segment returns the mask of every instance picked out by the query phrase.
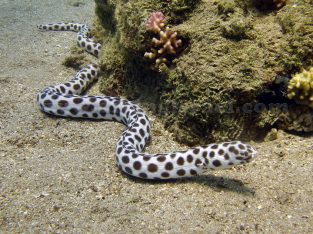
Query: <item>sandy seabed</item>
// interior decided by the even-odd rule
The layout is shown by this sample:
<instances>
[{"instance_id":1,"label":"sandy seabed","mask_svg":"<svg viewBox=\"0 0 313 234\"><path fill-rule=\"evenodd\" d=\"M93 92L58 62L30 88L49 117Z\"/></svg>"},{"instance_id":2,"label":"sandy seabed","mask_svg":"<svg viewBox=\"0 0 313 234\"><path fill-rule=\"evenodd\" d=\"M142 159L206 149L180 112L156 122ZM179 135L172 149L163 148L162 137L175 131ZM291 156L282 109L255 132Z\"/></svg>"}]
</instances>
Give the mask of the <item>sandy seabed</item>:
<instances>
[{"instance_id":1,"label":"sandy seabed","mask_svg":"<svg viewBox=\"0 0 313 234\"><path fill-rule=\"evenodd\" d=\"M85 1L77 6L68 0L40 1L2 0L0 11L1 32L0 115L0 232L14 233L29 232L59 232L156 233L313 233L313 138L309 136L303 137L292 135L279 131L277 140L261 143L251 143L259 152L257 159L249 164L226 171L215 171L209 174L195 178L166 182L149 182L130 178L120 173L115 165L114 158L116 142L124 127L118 123L77 120L49 117L40 112L34 102L36 94L44 87L68 80L76 71L62 66L62 62L70 53L70 48L75 45L76 33L66 32L41 32L36 29L36 24L63 21L71 21L91 24L94 5L92 1ZM153 153L183 149L187 147L174 142L170 133L164 130L161 123L151 113L147 112L153 125L152 134L152 142L146 150ZM99 93L96 85L90 92L94 94Z\"/></svg>"}]
</instances>

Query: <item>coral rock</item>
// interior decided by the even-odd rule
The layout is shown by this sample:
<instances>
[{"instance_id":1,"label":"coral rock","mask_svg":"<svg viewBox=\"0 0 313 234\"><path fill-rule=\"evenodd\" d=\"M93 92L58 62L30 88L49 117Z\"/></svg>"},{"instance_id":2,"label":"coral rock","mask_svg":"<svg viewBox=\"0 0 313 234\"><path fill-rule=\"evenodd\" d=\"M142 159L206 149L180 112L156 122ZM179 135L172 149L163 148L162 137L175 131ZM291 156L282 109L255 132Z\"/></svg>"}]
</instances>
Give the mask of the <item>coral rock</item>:
<instances>
[{"instance_id":1,"label":"coral rock","mask_svg":"<svg viewBox=\"0 0 313 234\"><path fill-rule=\"evenodd\" d=\"M277 124L279 128L286 130L300 132L312 132L313 130L313 110L307 106L299 105L293 105L288 107L288 111L284 112L281 113L278 118L276 124Z\"/></svg>"},{"instance_id":2,"label":"coral rock","mask_svg":"<svg viewBox=\"0 0 313 234\"><path fill-rule=\"evenodd\" d=\"M288 98L290 99L294 99L297 103L302 104L308 105L309 107L313 108L313 67L311 67L308 71L304 70L300 73L294 75L292 79L289 81L288 88Z\"/></svg>"}]
</instances>

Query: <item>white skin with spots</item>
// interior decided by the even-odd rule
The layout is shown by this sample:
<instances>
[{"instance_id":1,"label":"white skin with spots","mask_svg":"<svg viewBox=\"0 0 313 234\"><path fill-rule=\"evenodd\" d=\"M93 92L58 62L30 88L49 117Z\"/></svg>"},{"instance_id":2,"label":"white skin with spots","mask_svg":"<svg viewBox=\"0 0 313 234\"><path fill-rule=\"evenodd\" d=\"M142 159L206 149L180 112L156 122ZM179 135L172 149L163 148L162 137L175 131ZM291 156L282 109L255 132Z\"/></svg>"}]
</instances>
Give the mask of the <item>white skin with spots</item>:
<instances>
[{"instance_id":1,"label":"white skin with spots","mask_svg":"<svg viewBox=\"0 0 313 234\"><path fill-rule=\"evenodd\" d=\"M206 170L224 169L249 162L256 157L256 151L250 146L239 141L210 144L206 146L193 148L183 151L179 151L171 153L153 154L143 153L144 148L150 137L150 123L148 118L140 107L127 100L115 97L103 96L81 96L80 94L85 91L89 84L96 80L100 71L97 65L90 65L79 71L73 79L68 82L45 88L37 95L37 101L41 110L49 114L65 117L99 119L117 121L126 125L126 129L118 141L116 151L116 162L119 168L126 173L133 176L145 179L167 179L189 177L202 174ZM96 56L100 53L101 45L92 41L88 27L84 24L68 23L39 25L38 28L44 30L68 30L78 32L78 45L84 48L88 52Z\"/></svg>"}]
</instances>

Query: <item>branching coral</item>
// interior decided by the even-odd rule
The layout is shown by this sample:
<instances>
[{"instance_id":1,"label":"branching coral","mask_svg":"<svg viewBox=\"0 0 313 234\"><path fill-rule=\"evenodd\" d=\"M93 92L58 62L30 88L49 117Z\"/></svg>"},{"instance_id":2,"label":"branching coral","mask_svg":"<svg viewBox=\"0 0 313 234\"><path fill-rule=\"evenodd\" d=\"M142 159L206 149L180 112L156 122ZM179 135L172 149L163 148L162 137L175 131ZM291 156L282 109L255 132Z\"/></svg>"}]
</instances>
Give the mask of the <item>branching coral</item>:
<instances>
[{"instance_id":1,"label":"branching coral","mask_svg":"<svg viewBox=\"0 0 313 234\"><path fill-rule=\"evenodd\" d=\"M308 71L304 70L300 73L295 74L291 80L289 81L288 88L288 98L290 99L294 99L297 103L301 104L305 104L312 108L313 108L313 67L311 67Z\"/></svg>"},{"instance_id":2,"label":"branching coral","mask_svg":"<svg viewBox=\"0 0 313 234\"><path fill-rule=\"evenodd\" d=\"M151 48L151 52L146 52L143 56L155 61L155 65L157 68L164 64L165 65L169 64L169 57L175 55L178 51L178 50L182 45L182 41L177 38L177 32L170 31L169 27L165 27L166 21L164 16L162 12L153 12L150 16L146 22L146 30L153 33L157 34L159 38L153 37L152 42L153 48Z\"/></svg>"}]
</instances>

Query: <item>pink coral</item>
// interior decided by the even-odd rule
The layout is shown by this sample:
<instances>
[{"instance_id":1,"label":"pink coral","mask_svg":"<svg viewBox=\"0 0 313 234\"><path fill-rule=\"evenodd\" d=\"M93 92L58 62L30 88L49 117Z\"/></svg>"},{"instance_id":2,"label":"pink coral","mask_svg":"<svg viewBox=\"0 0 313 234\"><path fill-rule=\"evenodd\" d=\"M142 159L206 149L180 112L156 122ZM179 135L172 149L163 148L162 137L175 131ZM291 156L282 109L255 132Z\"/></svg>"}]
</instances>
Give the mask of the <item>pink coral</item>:
<instances>
[{"instance_id":1,"label":"pink coral","mask_svg":"<svg viewBox=\"0 0 313 234\"><path fill-rule=\"evenodd\" d=\"M165 21L165 17L162 12L153 12L147 20L145 24L146 26L147 31L149 31L157 33L161 31L165 25L166 19Z\"/></svg>"}]
</instances>

